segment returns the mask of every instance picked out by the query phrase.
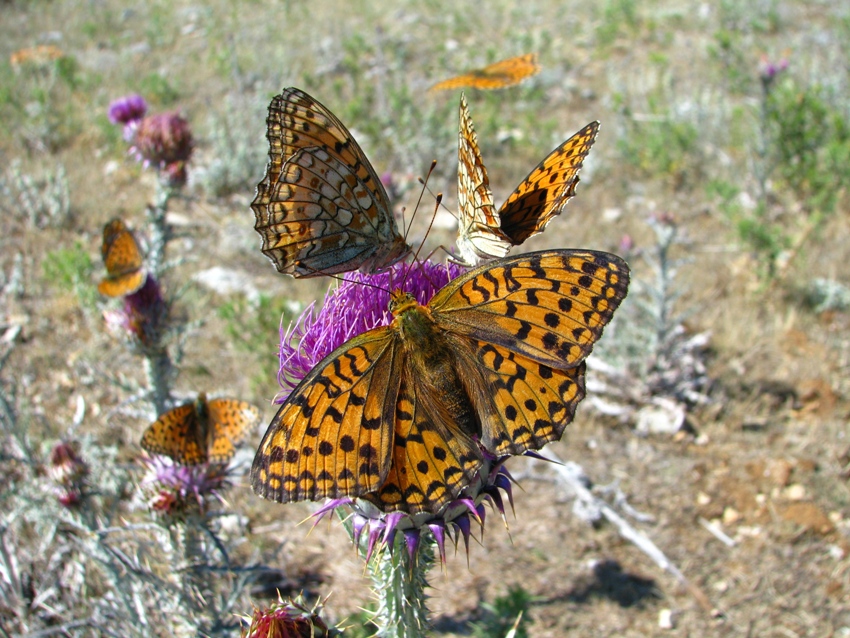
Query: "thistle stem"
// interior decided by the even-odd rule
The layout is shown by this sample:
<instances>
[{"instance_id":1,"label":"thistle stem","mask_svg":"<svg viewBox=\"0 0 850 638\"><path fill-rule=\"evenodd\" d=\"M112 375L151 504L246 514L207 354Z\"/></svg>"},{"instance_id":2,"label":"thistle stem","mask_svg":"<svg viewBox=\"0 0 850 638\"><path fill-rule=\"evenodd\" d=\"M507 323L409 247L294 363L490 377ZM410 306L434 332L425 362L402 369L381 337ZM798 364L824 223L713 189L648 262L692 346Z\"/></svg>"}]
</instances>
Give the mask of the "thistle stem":
<instances>
[{"instance_id":1,"label":"thistle stem","mask_svg":"<svg viewBox=\"0 0 850 638\"><path fill-rule=\"evenodd\" d=\"M373 622L378 626L377 635L383 638L416 638L426 636L429 628L429 611L427 607L425 589L428 585L427 575L434 563L435 542L422 542L412 557L399 533L395 540L395 546L391 552L388 547L376 554L370 564L370 575L378 602L378 608Z\"/></svg>"}]
</instances>

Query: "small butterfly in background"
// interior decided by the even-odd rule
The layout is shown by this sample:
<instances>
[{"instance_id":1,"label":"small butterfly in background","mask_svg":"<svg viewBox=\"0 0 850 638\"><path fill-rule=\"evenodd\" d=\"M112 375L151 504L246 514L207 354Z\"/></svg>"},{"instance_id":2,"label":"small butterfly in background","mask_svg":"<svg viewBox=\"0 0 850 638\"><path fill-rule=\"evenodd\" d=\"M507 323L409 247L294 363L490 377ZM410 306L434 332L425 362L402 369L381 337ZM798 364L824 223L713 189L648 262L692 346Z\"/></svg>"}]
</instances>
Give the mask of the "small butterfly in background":
<instances>
[{"instance_id":1,"label":"small butterfly in background","mask_svg":"<svg viewBox=\"0 0 850 638\"><path fill-rule=\"evenodd\" d=\"M629 266L617 256L601 252L564 249L525 254L485 264L450 281L423 307L409 294L396 289L391 295L392 324L361 333L332 352L311 370L281 406L263 438L251 470L252 488L261 497L281 502L362 496L384 511L438 513L471 482L484 461L480 446L495 456L518 455L560 438L585 393L585 360L628 291Z\"/></svg>"},{"instance_id":2,"label":"small butterfly in background","mask_svg":"<svg viewBox=\"0 0 850 638\"><path fill-rule=\"evenodd\" d=\"M127 228L122 220L116 218L108 222L104 227L102 245L102 258L107 270L107 275L98 285L98 290L101 294L111 297L126 296L139 290L145 282L147 275L143 267L143 257L138 243L132 231Z\"/></svg>"},{"instance_id":3,"label":"small butterfly in background","mask_svg":"<svg viewBox=\"0 0 850 638\"><path fill-rule=\"evenodd\" d=\"M491 90L505 88L516 84L527 78L537 74L540 70L535 52L500 61L479 69L473 70L437 83L430 87L431 92L467 87Z\"/></svg>"},{"instance_id":4,"label":"small butterfly in background","mask_svg":"<svg viewBox=\"0 0 850 638\"><path fill-rule=\"evenodd\" d=\"M467 265L475 265L482 261L505 256L512 247L541 232L575 194L579 170L598 134L599 122L591 122L551 152L517 187L496 212L487 172L481 156L476 135L465 97L462 93L460 104L459 128L458 205L459 213L457 246L459 254L458 262Z\"/></svg>"},{"instance_id":5,"label":"small butterfly in background","mask_svg":"<svg viewBox=\"0 0 850 638\"><path fill-rule=\"evenodd\" d=\"M398 231L389 198L373 167L347 128L328 109L306 93L295 88L287 88L270 103L267 121L270 159L251 206L256 218L255 230L263 237L262 252L270 258L279 272L299 277L336 274L356 270L371 274L385 269L406 256L411 250Z\"/></svg>"},{"instance_id":6,"label":"small butterfly in background","mask_svg":"<svg viewBox=\"0 0 850 638\"><path fill-rule=\"evenodd\" d=\"M195 401L178 406L164 413L145 430L140 443L143 448L149 452L166 456L183 465L195 465L204 463L225 464L234 456L237 445L259 424L260 414L256 407L244 401L228 398L207 399L205 393L200 393Z\"/></svg>"}]
</instances>

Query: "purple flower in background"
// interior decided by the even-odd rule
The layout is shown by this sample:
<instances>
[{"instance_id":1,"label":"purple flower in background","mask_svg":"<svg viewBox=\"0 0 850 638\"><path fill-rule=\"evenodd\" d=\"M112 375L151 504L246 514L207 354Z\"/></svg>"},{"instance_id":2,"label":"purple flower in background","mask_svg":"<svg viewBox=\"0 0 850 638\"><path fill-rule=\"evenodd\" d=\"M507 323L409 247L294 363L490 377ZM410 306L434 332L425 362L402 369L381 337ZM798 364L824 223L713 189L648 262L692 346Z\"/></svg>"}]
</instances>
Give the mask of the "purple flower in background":
<instances>
[{"instance_id":1,"label":"purple flower in background","mask_svg":"<svg viewBox=\"0 0 850 638\"><path fill-rule=\"evenodd\" d=\"M287 331L281 331L279 383L283 389L276 399L276 403L283 403L289 394L312 368L335 349L353 337L379 326L389 325L394 317L388 309L391 288L399 286L414 296L420 304L426 304L437 291L465 270L456 264L441 264L425 261L420 264L398 263L383 273L368 275L357 272L346 276L342 284L327 295L322 309L316 313L314 304L310 305Z\"/></svg>"},{"instance_id":2,"label":"purple flower in background","mask_svg":"<svg viewBox=\"0 0 850 638\"><path fill-rule=\"evenodd\" d=\"M788 59L783 58L777 61L771 61L766 55L762 55L759 67L759 73L762 84L765 89L769 88L779 74L787 69L789 65Z\"/></svg>"},{"instance_id":3,"label":"purple flower in background","mask_svg":"<svg viewBox=\"0 0 850 638\"><path fill-rule=\"evenodd\" d=\"M108 118L112 123L117 124L127 125L142 119L147 111L147 104L143 97L137 94L133 94L118 99L112 102L108 109Z\"/></svg>"},{"instance_id":4,"label":"purple flower in background","mask_svg":"<svg viewBox=\"0 0 850 638\"><path fill-rule=\"evenodd\" d=\"M90 469L78 454L76 444L69 442L58 442L51 451L48 467L48 474L54 484L54 490L58 500L63 507L72 507L78 505L82 500L85 481Z\"/></svg>"},{"instance_id":5,"label":"purple flower in background","mask_svg":"<svg viewBox=\"0 0 850 638\"><path fill-rule=\"evenodd\" d=\"M159 343L160 337L164 329L167 316L167 305L163 297L161 289L157 281L152 275L148 274L145 284L137 291L124 297L121 309L104 311L104 317L108 331L112 334L127 341L140 348L151 347Z\"/></svg>"},{"instance_id":6,"label":"purple flower in background","mask_svg":"<svg viewBox=\"0 0 850 638\"><path fill-rule=\"evenodd\" d=\"M177 464L167 457L159 455L150 456L144 455L141 459L145 474L140 484L141 497L144 504L153 512L167 518L178 519L191 514L205 514L211 501L221 501L221 493L231 486L230 469L226 465L207 463L191 466Z\"/></svg>"},{"instance_id":7,"label":"purple flower in background","mask_svg":"<svg viewBox=\"0 0 850 638\"><path fill-rule=\"evenodd\" d=\"M266 608L260 609L255 608L250 620L250 626L244 638L314 638L337 634L338 632L330 634L327 626L320 616L322 606L320 602L311 608L307 607L301 595L292 600L284 600L278 592L278 602Z\"/></svg>"},{"instance_id":8,"label":"purple flower in background","mask_svg":"<svg viewBox=\"0 0 850 638\"><path fill-rule=\"evenodd\" d=\"M161 171L167 176L170 184L176 186L182 186L186 180L186 164L192 155L194 144L189 122L176 111L144 117L135 124L131 152L147 166L152 166Z\"/></svg>"}]
</instances>

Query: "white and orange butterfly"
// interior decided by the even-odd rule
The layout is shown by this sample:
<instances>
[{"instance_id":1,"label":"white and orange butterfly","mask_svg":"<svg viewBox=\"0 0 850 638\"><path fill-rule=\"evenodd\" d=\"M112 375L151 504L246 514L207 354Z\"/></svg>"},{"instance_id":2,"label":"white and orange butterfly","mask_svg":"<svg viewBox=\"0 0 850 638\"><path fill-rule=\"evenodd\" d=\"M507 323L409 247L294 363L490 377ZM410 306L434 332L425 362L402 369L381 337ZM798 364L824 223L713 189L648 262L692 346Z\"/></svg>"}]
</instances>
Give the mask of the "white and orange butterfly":
<instances>
[{"instance_id":1,"label":"white and orange butterfly","mask_svg":"<svg viewBox=\"0 0 850 638\"><path fill-rule=\"evenodd\" d=\"M263 239L262 250L281 273L299 277L335 274L356 270L373 273L387 268L407 255L411 250L398 231L389 198L373 167L350 132L332 112L309 95L295 88L287 88L270 103L267 121L270 159L251 206L256 218L255 228Z\"/></svg>"},{"instance_id":2,"label":"white and orange butterfly","mask_svg":"<svg viewBox=\"0 0 850 638\"><path fill-rule=\"evenodd\" d=\"M458 158L458 236L456 244L459 252L458 262L468 265L475 265L482 261L506 256L511 247L541 232L575 194L579 170L598 134L599 122L591 122L551 152L517 187L496 212L487 172L483 162L465 97L462 93L460 104Z\"/></svg>"}]
</instances>

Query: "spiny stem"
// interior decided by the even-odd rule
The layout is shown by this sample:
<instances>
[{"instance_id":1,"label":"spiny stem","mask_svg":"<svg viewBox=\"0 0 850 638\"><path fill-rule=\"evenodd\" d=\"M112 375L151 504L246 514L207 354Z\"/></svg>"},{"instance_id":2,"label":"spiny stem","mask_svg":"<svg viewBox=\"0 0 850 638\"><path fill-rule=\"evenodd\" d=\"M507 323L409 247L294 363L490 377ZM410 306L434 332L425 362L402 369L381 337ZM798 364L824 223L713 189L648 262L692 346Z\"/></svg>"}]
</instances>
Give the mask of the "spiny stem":
<instances>
[{"instance_id":1,"label":"spiny stem","mask_svg":"<svg viewBox=\"0 0 850 638\"><path fill-rule=\"evenodd\" d=\"M427 575L434 563L434 542L424 542L420 544L418 550L411 556L401 536L397 535L391 552L389 547L381 551L370 561L370 575L378 602L378 608L373 622L378 626L377 635L383 638L416 638L426 636L429 628L429 611L427 607L425 589L428 585Z\"/></svg>"}]
</instances>

